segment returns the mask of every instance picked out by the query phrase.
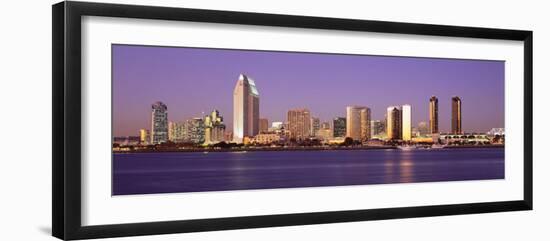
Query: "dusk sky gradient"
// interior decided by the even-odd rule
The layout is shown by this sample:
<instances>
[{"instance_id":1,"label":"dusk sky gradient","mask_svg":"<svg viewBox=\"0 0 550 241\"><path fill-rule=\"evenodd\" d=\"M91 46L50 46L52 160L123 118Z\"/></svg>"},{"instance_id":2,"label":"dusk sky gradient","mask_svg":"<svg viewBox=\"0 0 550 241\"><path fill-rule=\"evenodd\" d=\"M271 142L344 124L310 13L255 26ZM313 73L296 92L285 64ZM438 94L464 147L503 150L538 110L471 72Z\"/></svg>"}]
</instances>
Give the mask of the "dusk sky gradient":
<instances>
[{"instance_id":1,"label":"dusk sky gradient","mask_svg":"<svg viewBox=\"0 0 550 241\"><path fill-rule=\"evenodd\" d=\"M322 121L329 121L338 116L346 117L345 106L355 105L371 107L372 120L383 120L387 106L408 104L412 106L413 127L421 121L428 122L429 97L435 95L439 100L439 124L441 133L450 131L451 113L451 97L457 94L462 100L462 127L465 132L485 132L495 127L504 127L504 61L446 59L303 53L207 49L196 48L112 45L113 95L113 130L115 136L138 136L140 129L150 129L151 104L160 100L168 106L168 121L182 121L194 117L202 117L214 109L218 109L223 117L228 131L232 131L233 107L233 91L239 75L243 73L254 79L260 95L260 116L271 121L286 121L287 110L295 108L307 108Z\"/></svg>"}]
</instances>

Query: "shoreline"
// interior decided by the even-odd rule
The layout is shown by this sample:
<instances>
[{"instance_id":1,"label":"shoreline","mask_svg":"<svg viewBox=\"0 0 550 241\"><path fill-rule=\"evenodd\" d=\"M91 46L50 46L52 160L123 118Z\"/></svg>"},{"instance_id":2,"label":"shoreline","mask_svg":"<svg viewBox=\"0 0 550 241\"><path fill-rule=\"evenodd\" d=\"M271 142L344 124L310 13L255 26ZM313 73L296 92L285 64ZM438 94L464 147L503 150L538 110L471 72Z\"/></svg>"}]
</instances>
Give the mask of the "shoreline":
<instances>
[{"instance_id":1,"label":"shoreline","mask_svg":"<svg viewBox=\"0 0 550 241\"><path fill-rule=\"evenodd\" d=\"M275 148L246 148L224 149L162 149L158 150L142 149L138 150L112 151L113 154L145 153L154 153L177 152L201 152L205 153L212 152L235 152L239 153L246 152L271 151L339 151L362 150L379 150L398 149L398 146L363 146L359 147L295 147L281 148L283 147ZM489 148L504 148L504 145L465 145L461 146L446 146L440 149L428 148L424 148L412 149L415 150L431 150L452 149Z\"/></svg>"}]
</instances>

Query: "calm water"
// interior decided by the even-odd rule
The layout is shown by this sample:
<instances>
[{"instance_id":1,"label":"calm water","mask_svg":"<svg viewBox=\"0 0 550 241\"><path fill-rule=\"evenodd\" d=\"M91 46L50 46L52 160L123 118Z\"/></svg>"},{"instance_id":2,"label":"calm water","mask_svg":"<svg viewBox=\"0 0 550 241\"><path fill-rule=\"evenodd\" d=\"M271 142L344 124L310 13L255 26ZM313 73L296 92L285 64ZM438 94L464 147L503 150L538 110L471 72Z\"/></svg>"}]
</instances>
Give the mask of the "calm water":
<instances>
[{"instance_id":1,"label":"calm water","mask_svg":"<svg viewBox=\"0 0 550 241\"><path fill-rule=\"evenodd\" d=\"M113 195L182 192L216 191L231 190L326 186L377 184L446 181L494 179L504 179L504 148L480 148L478 149L449 149L405 151L397 150L312 151L273 151L240 153L228 152L213 152L205 154L201 152L173 153L146 153L114 154L113 163Z\"/></svg>"}]
</instances>

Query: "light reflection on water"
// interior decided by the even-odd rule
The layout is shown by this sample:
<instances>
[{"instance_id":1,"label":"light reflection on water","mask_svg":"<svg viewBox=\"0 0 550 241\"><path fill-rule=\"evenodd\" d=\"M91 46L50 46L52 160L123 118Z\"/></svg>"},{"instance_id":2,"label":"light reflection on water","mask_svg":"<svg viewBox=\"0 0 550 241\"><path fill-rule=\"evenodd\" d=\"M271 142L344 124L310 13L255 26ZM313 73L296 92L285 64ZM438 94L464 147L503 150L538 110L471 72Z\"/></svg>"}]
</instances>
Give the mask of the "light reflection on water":
<instances>
[{"instance_id":1,"label":"light reflection on water","mask_svg":"<svg viewBox=\"0 0 550 241\"><path fill-rule=\"evenodd\" d=\"M389 183L393 181L394 179L394 160L390 159L386 159L385 161L384 168L385 166L384 173L384 179L386 183Z\"/></svg>"},{"instance_id":2,"label":"light reflection on water","mask_svg":"<svg viewBox=\"0 0 550 241\"><path fill-rule=\"evenodd\" d=\"M414 165L413 161L406 159L404 159L400 161L399 165L400 171L399 176L400 174L400 182L408 183L413 182L414 182L414 173L413 171Z\"/></svg>"},{"instance_id":3,"label":"light reflection on water","mask_svg":"<svg viewBox=\"0 0 550 241\"><path fill-rule=\"evenodd\" d=\"M399 182L407 183L414 182L414 173L413 171L414 167L414 163L411 158L414 156L413 152L407 151L403 151L399 152L399 154L400 158L399 159Z\"/></svg>"},{"instance_id":4,"label":"light reflection on water","mask_svg":"<svg viewBox=\"0 0 550 241\"><path fill-rule=\"evenodd\" d=\"M468 180L504 179L504 149L480 149L432 151L427 150L417 151L384 150L376 151L342 151L302 152L298 151L284 152L211 153L137 153L113 156L113 195L156 193L236 190L353 185Z\"/></svg>"}]
</instances>

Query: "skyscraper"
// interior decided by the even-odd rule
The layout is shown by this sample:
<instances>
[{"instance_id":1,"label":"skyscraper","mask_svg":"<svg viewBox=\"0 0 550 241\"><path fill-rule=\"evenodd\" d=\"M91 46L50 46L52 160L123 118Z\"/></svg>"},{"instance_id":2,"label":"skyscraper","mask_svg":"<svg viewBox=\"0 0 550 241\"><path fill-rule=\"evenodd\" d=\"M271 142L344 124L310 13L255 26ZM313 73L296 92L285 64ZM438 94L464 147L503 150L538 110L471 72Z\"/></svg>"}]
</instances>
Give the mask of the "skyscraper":
<instances>
[{"instance_id":1,"label":"skyscraper","mask_svg":"<svg viewBox=\"0 0 550 241\"><path fill-rule=\"evenodd\" d=\"M322 122L320 125L319 131L317 133L317 137L318 137L324 140L328 140L332 139L333 136L331 128L330 122Z\"/></svg>"},{"instance_id":2,"label":"skyscraper","mask_svg":"<svg viewBox=\"0 0 550 241\"><path fill-rule=\"evenodd\" d=\"M184 142L185 140L186 133L185 122L169 122L169 140L176 143L180 142Z\"/></svg>"},{"instance_id":3,"label":"skyscraper","mask_svg":"<svg viewBox=\"0 0 550 241\"><path fill-rule=\"evenodd\" d=\"M371 113L370 108L365 107L365 108L361 110L360 114L361 118L361 123L360 121L361 127L361 141L365 142L371 139L372 132L370 124L371 118Z\"/></svg>"},{"instance_id":4,"label":"skyscraper","mask_svg":"<svg viewBox=\"0 0 550 241\"><path fill-rule=\"evenodd\" d=\"M151 120L151 144L158 144L163 143L168 141L168 119L167 106L160 101L156 102L152 105Z\"/></svg>"},{"instance_id":5,"label":"skyscraper","mask_svg":"<svg viewBox=\"0 0 550 241\"><path fill-rule=\"evenodd\" d=\"M292 109L294 110L289 110L287 114L288 128L291 138L300 139L304 139L309 137L311 132L310 128L311 126L311 117L310 113L308 109Z\"/></svg>"},{"instance_id":6,"label":"skyscraper","mask_svg":"<svg viewBox=\"0 0 550 241\"><path fill-rule=\"evenodd\" d=\"M149 144L150 139L149 134L150 136L149 130L145 129L140 129L140 144L145 145Z\"/></svg>"},{"instance_id":7,"label":"skyscraper","mask_svg":"<svg viewBox=\"0 0 550 241\"><path fill-rule=\"evenodd\" d=\"M371 120L371 136L376 136L378 137L384 134L385 132L385 122L384 122L380 120Z\"/></svg>"},{"instance_id":8,"label":"skyscraper","mask_svg":"<svg viewBox=\"0 0 550 241\"><path fill-rule=\"evenodd\" d=\"M242 143L245 136L253 136L259 133L259 93L254 81L250 78L241 73L234 89L233 98L233 142Z\"/></svg>"},{"instance_id":9,"label":"skyscraper","mask_svg":"<svg viewBox=\"0 0 550 241\"><path fill-rule=\"evenodd\" d=\"M454 134L462 134L462 128L461 107L461 100L458 96L454 96L453 98L452 96L452 109L451 128L451 132Z\"/></svg>"},{"instance_id":10,"label":"skyscraper","mask_svg":"<svg viewBox=\"0 0 550 241\"><path fill-rule=\"evenodd\" d=\"M175 135L175 131L173 130L177 129L175 127L176 123L171 121L169 121L168 124L168 140L174 142L172 141L176 138L174 137Z\"/></svg>"},{"instance_id":11,"label":"skyscraper","mask_svg":"<svg viewBox=\"0 0 550 241\"><path fill-rule=\"evenodd\" d=\"M317 136L320 129L320 119L316 117L311 117L311 119L310 136Z\"/></svg>"},{"instance_id":12,"label":"skyscraper","mask_svg":"<svg viewBox=\"0 0 550 241\"><path fill-rule=\"evenodd\" d=\"M267 133L269 128L269 122L267 118L260 118L259 121L259 132L262 133Z\"/></svg>"},{"instance_id":13,"label":"skyscraper","mask_svg":"<svg viewBox=\"0 0 550 241\"><path fill-rule=\"evenodd\" d=\"M431 96L430 100L429 109L429 128L430 134L438 134L439 132L438 119L438 100L436 96Z\"/></svg>"},{"instance_id":14,"label":"skyscraper","mask_svg":"<svg viewBox=\"0 0 550 241\"><path fill-rule=\"evenodd\" d=\"M412 138L412 113L411 106L409 105L403 105L401 108L401 118L402 122L401 129L402 127L401 133L402 131L402 140L406 141L410 141Z\"/></svg>"},{"instance_id":15,"label":"skyscraper","mask_svg":"<svg viewBox=\"0 0 550 241\"><path fill-rule=\"evenodd\" d=\"M225 126L223 122L223 118L220 114L218 110L213 110L209 115L205 116L204 120L205 136L205 143L208 144L214 144L219 142L224 141L225 137L224 138L225 132Z\"/></svg>"},{"instance_id":16,"label":"skyscraper","mask_svg":"<svg viewBox=\"0 0 550 241\"><path fill-rule=\"evenodd\" d=\"M391 106L387 108L387 114L386 118L387 122L386 125L387 131L386 129L387 138L391 140L397 140L402 138L401 127L402 123L401 118L401 108L397 106Z\"/></svg>"},{"instance_id":17,"label":"skyscraper","mask_svg":"<svg viewBox=\"0 0 550 241\"><path fill-rule=\"evenodd\" d=\"M337 117L333 119L333 137L345 137L346 135L346 118L342 117Z\"/></svg>"},{"instance_id":18,"label":"skyscraper","mask_svg":"<svg viewBox=\"0 0 550 241\"><path fill-rule=\"evenodd\" d=\"M355 140L362 141L366 141L370 139L370 109L366 107L358 106L348 106L346 109L347 116L346 121L346 137L349 137Z\"/></svg>"},{"instance_id":19,"label":"skyscraper","mask_svg":"<svg viewBox=\"0 0 550 241\"><path fill-rule=\"evenodd\" d=\"M186 140L188 141L196 144L200 144L204 143L205 139L205 127L204 122L202 118L193 118L186 121L186 135L187 133Z\"/></svg>"}]
</instances>

